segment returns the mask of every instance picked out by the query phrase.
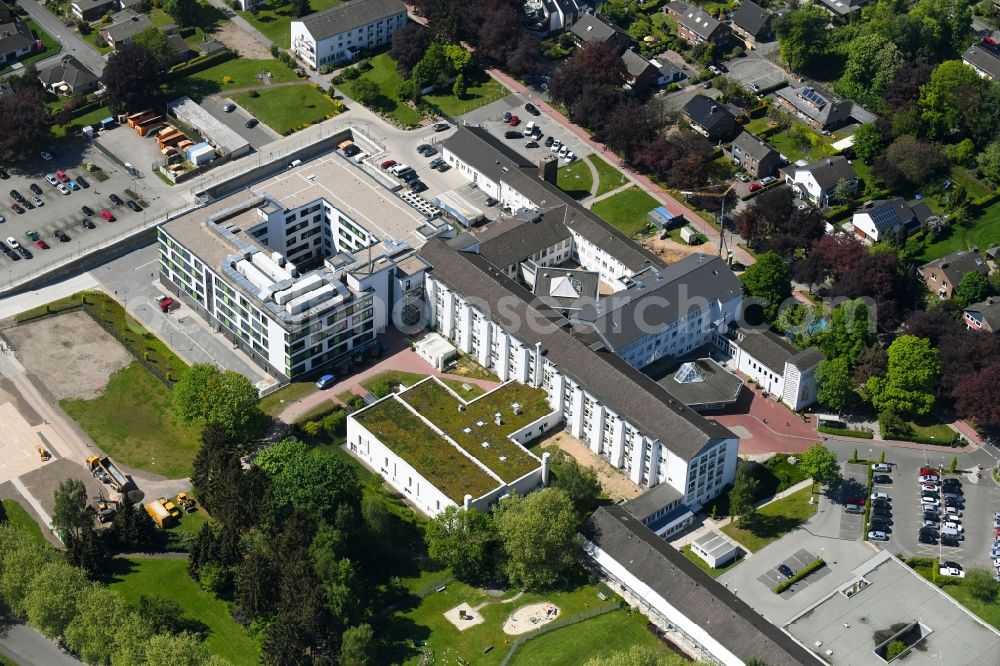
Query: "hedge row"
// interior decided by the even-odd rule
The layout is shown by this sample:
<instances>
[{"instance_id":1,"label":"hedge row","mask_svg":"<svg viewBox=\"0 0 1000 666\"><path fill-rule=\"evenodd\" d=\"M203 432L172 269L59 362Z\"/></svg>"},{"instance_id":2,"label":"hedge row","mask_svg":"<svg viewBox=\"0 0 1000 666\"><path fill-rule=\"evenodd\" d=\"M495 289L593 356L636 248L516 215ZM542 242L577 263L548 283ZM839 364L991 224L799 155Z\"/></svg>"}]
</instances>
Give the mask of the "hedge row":
<instances>
[{"instance_id":1,"label":"hedge row","mask_svg":"<svg viewBox=\"0 0 1000 666\"><path fill-rule=\"evenodd\" d=\"M787 589L797 582L801 580L825 565L825 561L821 558L817 558L797 572L791 577L777 584L773 589L774 594L779 594Z\"/></svg>"},{"instance_id":2,"label":"hedge row","mask_svg":"<svg viewBox=\"0 0 1000 666\"><path fill-rule=\"evenodd\" d=\"M886 439L904 441L942 446L953 446L957 444L959 436L956 432L954 436L950 441L943 441L938 439L909 434L911 435L888 432L884 432L882 436Z\"/></svg>"},{"instance_id":3,"label":"hedge row","mask_svg":"<svg viewBox=\"0 0 1000 666\"><path fill-rule=\"evenodd\" d=\"M208 68L227 61L235 57L235 54L228 50L214 54L198 56L184 63L176 65L170 68L169 73L171 77L180 78L193 74Z\"/></svg>"},{"instance_id":4,"label":"hedge row","mask_svg":"<svg viewBox=\"0 0 1000 666\"><path fill-rule=\"evenodd\" d=\"M873 439L873 433L865 431L852 430L844 428L835 428L823 426L816 428L819 432L832 435L865 439Z\"/></svg>"}]
</instances>

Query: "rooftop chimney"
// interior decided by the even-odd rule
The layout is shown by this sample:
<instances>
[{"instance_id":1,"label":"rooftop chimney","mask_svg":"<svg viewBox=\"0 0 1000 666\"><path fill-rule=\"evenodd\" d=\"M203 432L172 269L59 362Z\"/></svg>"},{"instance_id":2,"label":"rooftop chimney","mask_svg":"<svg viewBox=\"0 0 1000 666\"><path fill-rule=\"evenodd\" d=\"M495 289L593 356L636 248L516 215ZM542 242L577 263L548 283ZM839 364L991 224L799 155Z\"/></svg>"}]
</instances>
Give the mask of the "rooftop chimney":
<instances>
[{"instance_id":1,"label":"rooftop chimney","mask_svg":"<svg viewBox=\"0 0 1000 666\"><path fill-rule=\"evenodd\" d=\"M556 185L558 168L558 159L551 155L545 155L538 161L538 172L541 179L554 185Z\"/></svg>"}]
</instances>

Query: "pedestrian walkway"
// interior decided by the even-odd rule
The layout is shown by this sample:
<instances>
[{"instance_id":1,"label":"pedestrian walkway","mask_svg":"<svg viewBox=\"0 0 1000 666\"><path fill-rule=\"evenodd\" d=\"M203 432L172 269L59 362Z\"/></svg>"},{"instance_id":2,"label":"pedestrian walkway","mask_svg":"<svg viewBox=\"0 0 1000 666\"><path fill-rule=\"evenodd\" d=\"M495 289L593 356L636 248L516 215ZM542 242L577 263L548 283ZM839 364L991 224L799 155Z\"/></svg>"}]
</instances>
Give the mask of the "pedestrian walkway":
<instances>
[{"instance_id":1,"label":"pedestrian walkway","mask_svg":"<svg viewBox=\"0 0 1000 666\"><path fill-rule=\"evenodd\" d=\"M629 182L600 195L587 197L580 202L590 208L595 204L605 199L609 198L629 189L635 185L630 180ZM594 191L598 186L596 179L595 181Z\"/></svg>"}]
</instances>

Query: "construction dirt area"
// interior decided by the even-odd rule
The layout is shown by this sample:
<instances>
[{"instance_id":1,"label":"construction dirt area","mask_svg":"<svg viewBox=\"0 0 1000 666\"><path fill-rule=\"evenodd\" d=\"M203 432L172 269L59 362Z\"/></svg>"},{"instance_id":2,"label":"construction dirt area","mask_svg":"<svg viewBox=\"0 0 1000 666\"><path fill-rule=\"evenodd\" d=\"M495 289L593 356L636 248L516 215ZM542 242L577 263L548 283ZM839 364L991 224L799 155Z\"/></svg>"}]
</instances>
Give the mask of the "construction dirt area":
<instances>
[{"instance_id":1,"label":"construction dirt area","mask_svg":"<svg viewBox=\"0 0 1000 666\"><path fill-rule=\"evenodd\" d=\"M23 364L26 370L40 380L56 400L69 399L91 399L101 394L113 372L128 365L135 359L119 343L85 313L78 311L51 317L47 317L5 330L4 335L13 345L17 359Z\"/></svg>"},{"instance_id":2,"label":"construction dirt area","mask_svg":"<svg viewBox=\"0 0 1000 666\"><path fill-rule=\"evenodd\" d=\"M39 445L51 454L51 442L53 435L51 427L45 424L31 425L18 411L12 402L2 402L0 406L0 423L4 424L0 432L0 483L21 476L45 464L38 449Z\"/></svg>"},{"instance_id":3,"label":"construction dirt area","mask_svg":"<svg viewBox=\"0 0 1000 666\"><path fill-rule=\"evenodd\" d=\"M653 252L663 259L668 263L675 263L687 256L693 254L706 252L704 246L698 245L688 245L679 243L669 238L661 239L653 237L639 240L639 244Z\"/></svg>"},{"instance_id":4,"label":"construction dirt area","mask_svg":"<svg viewBox=\"0 0 1000 666\"><path fill-rule=\"evenodd\" d=\"M616 501L623 499L632 499L642 494L643 490L624 475L622 471L616 469L608 462L588 449L585 445L566 431L562 430L542 440L540 444L540 449L558 448L567 454L582 466L595 470L599 482L605 494L610 498Z\"/></svg>"},{"instance_id":5,"label":"construction dirt area","mask_svg":"<svg viewBox=\"0 0 1000 666\"><path fill-rule=\"evenodd\" d=\"M267 60L273 57L261 42L254 38L230 21L222 24L211 36L223 43L229 48L239 54L241 58L261 60Z\"/></svg>"}]
</instances>

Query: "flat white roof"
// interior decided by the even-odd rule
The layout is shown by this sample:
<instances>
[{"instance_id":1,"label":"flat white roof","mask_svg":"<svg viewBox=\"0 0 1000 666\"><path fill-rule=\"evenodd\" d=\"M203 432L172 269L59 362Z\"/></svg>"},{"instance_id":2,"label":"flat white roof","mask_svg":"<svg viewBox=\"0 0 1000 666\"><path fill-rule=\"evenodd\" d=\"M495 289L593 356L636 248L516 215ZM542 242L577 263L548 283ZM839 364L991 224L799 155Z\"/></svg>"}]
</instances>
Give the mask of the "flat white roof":
<instances>
[{"instance_id":1,"label":"flat white roof","mask_svg":"<svg viewBox=\"0 0 1000 666\"><path fill-rule=\"evenodd\" d=\"M237 152L246 148L250 143L232 129L217 119L201 106L188 97L185 96L168 103L168 110L181 120L190 124L226 154Z\"/></svg>"}]
</instances>

